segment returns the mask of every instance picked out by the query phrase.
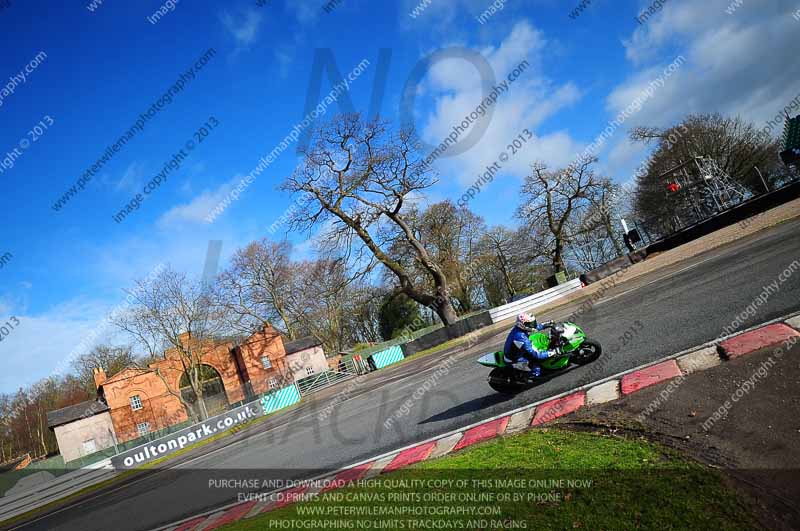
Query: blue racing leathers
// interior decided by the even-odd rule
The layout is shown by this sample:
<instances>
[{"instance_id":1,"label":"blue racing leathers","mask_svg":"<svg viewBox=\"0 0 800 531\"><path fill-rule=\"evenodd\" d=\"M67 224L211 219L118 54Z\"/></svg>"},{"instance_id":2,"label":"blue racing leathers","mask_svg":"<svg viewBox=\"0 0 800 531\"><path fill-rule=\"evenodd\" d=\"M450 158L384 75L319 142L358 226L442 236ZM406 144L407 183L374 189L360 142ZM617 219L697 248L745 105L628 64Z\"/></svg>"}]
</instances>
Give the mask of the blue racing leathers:
<instances>
[{"instance_id":1,"label":"blue racing leathers","mask_svg":"<svg viewBox=\"0 0 800 531\"><path fill-rule=\"evenodd\" d=\"M513 363L519 362L521 358L527 361L533 375L538 377L541 373L541 369L536 360L543 360L557 354L557 349L552 350L538 351L534 348L530 340L527 332L515 326L510 332L506 340L504 348L504 356ZM542 330L546 327L537 323L537 330Z\"/></svg>"}]
</instances>

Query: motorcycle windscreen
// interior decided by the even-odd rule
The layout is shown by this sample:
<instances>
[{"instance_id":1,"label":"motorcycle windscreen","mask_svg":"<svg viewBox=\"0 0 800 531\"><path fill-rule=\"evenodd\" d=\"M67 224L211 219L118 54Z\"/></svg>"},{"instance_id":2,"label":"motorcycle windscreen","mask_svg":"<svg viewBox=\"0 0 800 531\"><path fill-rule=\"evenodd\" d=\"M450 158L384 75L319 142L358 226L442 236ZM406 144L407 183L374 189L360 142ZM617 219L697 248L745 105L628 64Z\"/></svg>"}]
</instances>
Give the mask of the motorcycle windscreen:
<instances>
[{"instance_id":1,"label":"motorcycle windscreen","mask_svg":"<svg viewBox=\"0 0 800 531\"><path fill-rule=\"evenodd\" d=\"M577 350L584 341L586 336L581 328L571 323L565 323L563 337L567 343L564 349L565 351L570 352Z\"/></svg>"}]
</instances>

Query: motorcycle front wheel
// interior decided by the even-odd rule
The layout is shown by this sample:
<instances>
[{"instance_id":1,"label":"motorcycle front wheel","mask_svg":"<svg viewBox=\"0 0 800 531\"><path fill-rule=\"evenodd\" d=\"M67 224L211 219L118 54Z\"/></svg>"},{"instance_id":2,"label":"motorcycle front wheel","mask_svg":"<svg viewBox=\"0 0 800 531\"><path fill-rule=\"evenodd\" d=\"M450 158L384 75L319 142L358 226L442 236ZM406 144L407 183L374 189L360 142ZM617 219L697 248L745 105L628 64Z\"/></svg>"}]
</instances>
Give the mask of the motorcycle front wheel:
<instances>
[{"instance_id":1,"label":"motorcycle front wheel","mask_svg":"<svg viewBox=\"0 0 800 531\"><path fill-rule=\"evenodd\" d=\"M579 365L584 365L593 362L599 358L602 353L602 348L599 343L590 341L584 341L575 353L571 357L573 362Z\"/></svg>"}]
</instances>

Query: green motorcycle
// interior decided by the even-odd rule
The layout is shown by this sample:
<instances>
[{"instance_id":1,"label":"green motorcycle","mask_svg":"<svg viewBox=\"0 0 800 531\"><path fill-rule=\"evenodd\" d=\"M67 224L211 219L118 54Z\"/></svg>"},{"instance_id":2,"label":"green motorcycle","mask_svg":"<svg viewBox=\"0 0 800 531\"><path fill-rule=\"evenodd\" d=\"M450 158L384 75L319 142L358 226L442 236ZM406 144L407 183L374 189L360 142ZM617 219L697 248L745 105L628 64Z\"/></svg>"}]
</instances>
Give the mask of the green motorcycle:
<instances>
[{"instance_id":1,"label":"green motorcycle","mask_svg":"<svg viewBox=\"0 0 800 531\"><path fill-rule=\"evenodd\" d=\"M598 359L602 353L602 348L599 343L587 340L584 332L577 324L565 322L558 325L551 326L548 331L535 331L529 335L533 347L539 351L547 350L557 347L561 349L562 355L538 361L542 371L541 376L532 380L528 371L518 368L519 364L513 364L505 358L503 350L487 354L477 360L479 364L493 368L488 377L488 383L495 391L506 394L514 394L528 389L543 379L549 374L565 370L572 364L585 365Z\"/></svg>"}]
</instances>

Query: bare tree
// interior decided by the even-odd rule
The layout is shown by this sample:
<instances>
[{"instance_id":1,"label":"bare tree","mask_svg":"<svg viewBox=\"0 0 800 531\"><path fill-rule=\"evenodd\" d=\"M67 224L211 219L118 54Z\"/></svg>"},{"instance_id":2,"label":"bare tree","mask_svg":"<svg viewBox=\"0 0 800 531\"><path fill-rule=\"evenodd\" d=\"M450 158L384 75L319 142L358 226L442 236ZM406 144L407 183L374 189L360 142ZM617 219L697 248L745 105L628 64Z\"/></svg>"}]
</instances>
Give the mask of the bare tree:
<instances>
[{"instance_id":1,"label":"bare tree","mask_svg":"<svg viewBox=\"0 0 800 531\"><path fill-rule=\"evenodd\" d=\"M220 307L209 288L200 282L189 280L186 275L166 268L151 282L137 281L134 289L129 292L133 302L131 308L115 319L114 324L127 333L149 353L151 359L155 359L164 347L169 347L176 352L181 372L187 375L189 384L196 398L201 419L207 418L208 414L203 395L203 357L215 340L225 329ZM191 411L190 405L179 390L174 390L161 369L155 368L156 373L162 380L171 394L179 399L187 411Z\"/></svg>"},{"instance_id":2,"label":"bare tree","mask_svg":"<svg viewBox=\"0 0 800 531\"><path fill-rule=\"evenodd\" d=\"M479 285L474 265L478 252L478 242L487 229L483 219L465 207L458 208L449 200L430 205L420 216L418 226L419 237L441 269L445 272L450 283L453 296L458 302L462 313L470 312L475 304Z\"/></svg>"},{"instance_id":3,"label":"bare tree","mask_svg":"<svg viewBox=\"0 0 800 531\"><path fill-rule=\"evenodd\" d=\"M303 230L324 227L329 241L362 255L359 251L366 248L369 263L361 262L362 272L370 269L376 260L388 269L395 277L399 290L420 304L433 308L444 324L453 324L457 319L446 274L431 256L406 218L404 208L414 195L434 185L435 179L414 147L413 132L407 131L391 132L385 121L363 122L359 115L343 115L318 130L304 153L304 162L283 184L283 189L300 195L298 209L292 214L291 227ZM413 276L391 251L391 243L398 238L404 239L413 250L416 258L433 285L432 290L415 284Z\"/></svg>"},{"instance_id":4,"label":"bare tree","mask_svg":"<svg viewBox=\"0 0 800 531\"><path fill-rule=\"evenodd\" d=\"M57 404L59 399L59 389L60 383L56 377L50 377L37 382L30 387L28 394L28 405L30 412L30 420L33 424L37 454L41 456L47 455L51 449L56 449L56 443L54 435L47 427L47 412L57 408Z\"/></svg>"},{"instance_id":5,"label":"bare tree","mask_svg":"<svg viewBox=\"0 0 800 531\"><path fill-rule=\"evenodd\" d=\"M348 273L345 259L329 253L327 257L315 260L292 261L291 246L286 242L278 243L263 239L235 252L231 265L218 279L218 299L223 306L232 328L248 333L266 323L275 323L286 331L291 340L310 334L321 342L326 352L335 354L353 343L380 340L377 316L379 301L385 290L375 288L357 275L355 279Z\"/></svg>"},{"instance_id":6,"label":"bare tree","mask_svg":"<svg viewBox=\"0 0 800 531\"><path fill-rule=\"evenodd\" d=\"M668 182L663 177L669 170L698 157L711 157L734 180L754 194L765 192L762 176L771 189L792 178L779 158L780 144L778 140L764 135L756 126L737 117L731 118L716 114L687 115L680 123L668 128L639 127L632 130L630 137L635 141L653 145L654 149L649 158L645 171L637 175L637 185L634 202L637 214L652 231L665 234L675 229L672 221L679 210L679 205L667 191ZM686 169L697 176L697 168L691 166Z\"/></svg>"},{"instance_id":7,"label":"bare tree","mask_svg":"<svg viewBox=\"0 0 800 531\"><path fill-rule=\"evenodd\" d=\"M519 278L516 258L518 251L516 244L514 232L504 227L496 227L483 234L479 246L481 267L479 271L482 277L487 303L492 306L505 304L515 297L520 290L524 288L524 279Z\"/></svg>"},{"instance_id":8,"label":"bare tree","mask_svg":"<svg viewBox=\"0 0 800 531\"><path fill-rule=\"evenodd\" d=\"M33 410L32 406L31 393L20 387L13 399L12 406L16 414L17 420L22 422L22 429L17 429L18 438L19 440L18 445L27 449L36 456L37 450L37 441L32 429L33 425Z\"/></svg>"},{"instance_id":9,"label":"bare tree","mask_svg":"<svg viewBox=\"0 0 800 531\"><path fill-rule=\"evenodd\" d=\"M96 392L94 376L94 369L102 368L110 377L126 368L138 365L138 361L129 346L113 346L100 344L93 347L91 351L77 356L72 362L72 367L86 390L92 394Z\"/></svg>"},{"instance_id":10,"label":"bare tree","mask_svg":"<svg viewBox=\"0 0 800 531\"><path fill-rule=\"evenodd\" d=\"M345 314L348 318L346 322L348 346L357 343L374 343L382 340L380 325L380 309L383 298L388 290L384 287L371 285L362 281L350 285L345 300Z\"/></svg>"},{"instance_id":11,"label":"bare tree","mask_svg":"<svg viewBox=\"0 0 800 531\"><path fill-rule=\"evenodd\" d=\"M533 163L532 173L526 178L522 188L523 201L517 211L518 217L535 228L544 227L549 237L545 245L553 266L556 272L564 270L564 261L565 247L570 237L568 229L578 216L592 204L598 202L597 195L602 189L601 180L590 167L598 160L595 158L587 158L565 169L549 170L544 163Z\"/></svg>"},{"instance_id":12,"label":"bare tree","mask_svg":"<svg viewBox=\"0 0 800 531\"><path fill-rule=\"evenodd\" d=\"M579 237L583 233L582 243L586 242L588 237L596 239L608 239L602 245L609 244L617 254L611 258L624 254L623 246L618 235L618 231L614 230L616 218L621 217L623 203L622 188L606 177L598 180L598 187L589 198L589 203L577 225L571 232Z\"/></svg>"},{"instance_id":13,"label":"bare tree","mask_svg":"<svg viewBox=\"0 0 800 531\"><path fill-rule=\"evenodd\" d=\"M13 433L12 423L13 419L13 410L11 397L3 393L0 397L0 463L4 463L10 460L14 454Z\"/></svg>"},{"instance_id":14,"label":"bare tree","mask_svg":"<svg viewBox=\"0 0 800 531\"><path fill-rule=\"evenodd\" d=\"M47 412L84 401L89 397L86 391L73 375L62 377L50 377L36 382L24 389L20 388L14 395L0 395L0 462L28 454L35 457L47 455L57 450L57 443L53 431L47 428Z\"/></svg>"},{"instance_id":15,"label":"bare tree","mask_svg":"<svg viewBox=\"0 0 800 531\"><path fill-rule=\"evenodd\" d=\"M478 272L486 302L490 306L503 305L520 295L541 289L545 277L549 274L550 266L546 264L550 259L543 253L547 252L539 232L528 226L524 226L515 231L502 226L492 228L482 235L479 245Z\"/></svg>"},{"instance_id":16,"label":"bare tree","mask_svg":"<svg viewBox=\"0 0 800 531\"><path fill-rule=\"evenodd\" d=\"M588 210L583 218L590 218L584 223L578 223L580 230L576 227L570 231L570 237L568 247L570 252L567 260L571 268L583 271L591 270L619 256L622 252L615 237L609 234L610 227L602 222L602 215L595 218L593 210Z\"/></svg>"},{"instance_id":17,"label":"bare tree","mask_svg":"<svg viewBox=\"0 0 800 531\"><path fill-rule=\"evenodd\" d=\"M298 286L302 299L298 307L297 318L308 333L322 342L325 351L334 354L344 349L348 339L345 334L346 328L348 300L350 294L349 285L351 280L342 260L323 259L304 262L298 265L302 272L302 286Z\"/></svg>"},{"instance_id":18,"label":"bare tree","mask_svg":"<svg viewBox=\"0 0 800 531\"><path fill-rule=\"evenodd\" d=\"M298 332L296 325L296 310L299 268L290 259L291 247L288 242L276 243L265 238L251 243L234 254L229 268L219 276L220 299L223 303L233 328L245 333L261 327L266 322L275 323L285 331L290 339L298 339Z\"/></svg>"}]
</instances>

